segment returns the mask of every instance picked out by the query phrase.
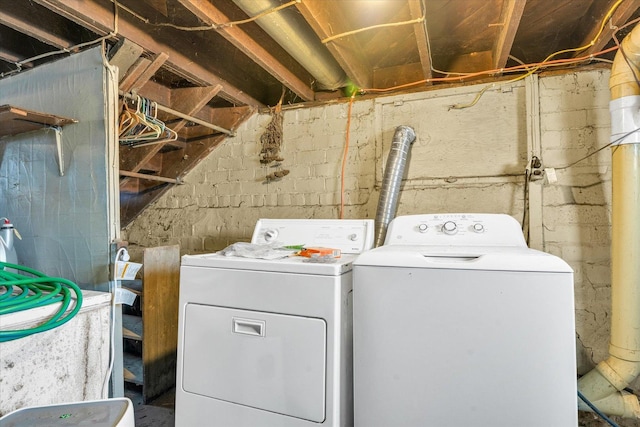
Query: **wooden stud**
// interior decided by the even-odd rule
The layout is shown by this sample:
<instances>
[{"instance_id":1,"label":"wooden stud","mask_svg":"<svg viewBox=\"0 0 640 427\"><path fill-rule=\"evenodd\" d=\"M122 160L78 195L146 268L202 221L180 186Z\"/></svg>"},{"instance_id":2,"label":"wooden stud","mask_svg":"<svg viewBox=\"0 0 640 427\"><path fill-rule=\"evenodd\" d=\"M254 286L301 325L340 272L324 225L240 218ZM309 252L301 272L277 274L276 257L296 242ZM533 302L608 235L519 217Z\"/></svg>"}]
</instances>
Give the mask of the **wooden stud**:
<instances>
[{"instance_id":1,"label":"wooden stud","mask_svg":"<svg viewBox=\"0 0 640 427\"><path fill-rule=\"evenodd\" d=\"M510 53L521 18L526 4L526 0L503 0L502 11L500 19L501 25L499 28L501 28L499 35L494 44L493 51L493 58L492 69L500 69L505 67Z\"/></svg>"},{"instance_id":2,"label":"wooden stud","mask_svg":"<svg viewBox=\"0 0 640 427\"><path fill-rule=\"evenodd\" d=\"M125 38L123 38L111 49L109 61L110 65L118 67L119 73L119 82L121 82L127 74L129 70L129 68L133 66L143 53L143 48L129 40Z\"/></svg>"},{"instance_id":3,"label":"wooden stud","mask_svg":"<svg viewBox=\"0 0 640 427\"><path fill-rule=\"evenodd\" d=\"M426 79L431 79L433 76L431 68L430 50L424 22L414 24L414 31L422 68L422 77L417 80ZM412 20L424 17L425 11L422 10L422 0L408 0Z\"/></svg>"},{"instance_id":4,"label":"wooden stud","mask_svg":"<svg viewBox=\"0 0 640 427\"><path fill-rule=\"evenodd\" d=\"M314 100L314 94L309 86L288 70L288 69L238 26L229 26L217 30L220 34L242 52L267 71L285 86L305 100ZM219 24L231 21L211 3L193 0L179 0L182 4L201 20L209 24Z\"/></svg>"}]
</instances>

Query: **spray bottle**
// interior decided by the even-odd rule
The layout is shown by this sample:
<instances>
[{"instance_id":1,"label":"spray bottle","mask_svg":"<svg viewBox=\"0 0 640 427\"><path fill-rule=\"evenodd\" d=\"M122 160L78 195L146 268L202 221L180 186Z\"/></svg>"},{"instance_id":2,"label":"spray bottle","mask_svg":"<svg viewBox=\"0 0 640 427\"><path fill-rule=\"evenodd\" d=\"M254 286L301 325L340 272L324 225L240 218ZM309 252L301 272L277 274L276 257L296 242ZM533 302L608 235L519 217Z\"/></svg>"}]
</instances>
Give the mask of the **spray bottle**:
<instances>
[{"instance_id":1,"label":"spray bottle","mask_svg":"<svg viewBox=\"0 0 640 427\"><path fill-rule=\"evenodd\" d=\"M14 234L19 237L19 235L15 229L13 225L8 218L0 218L1 223L0 228L0 261L10 263L17 264L17 255L14 246Z\"/></svg>"}]
</instances>

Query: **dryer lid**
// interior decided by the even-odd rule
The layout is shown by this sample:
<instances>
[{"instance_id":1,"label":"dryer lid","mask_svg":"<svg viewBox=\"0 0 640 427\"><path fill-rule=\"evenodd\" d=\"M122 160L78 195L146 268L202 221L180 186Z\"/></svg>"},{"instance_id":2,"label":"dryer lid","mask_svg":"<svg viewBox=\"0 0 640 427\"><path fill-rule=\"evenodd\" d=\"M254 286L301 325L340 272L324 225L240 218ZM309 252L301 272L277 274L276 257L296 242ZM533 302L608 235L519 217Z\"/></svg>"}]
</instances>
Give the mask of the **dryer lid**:
<instances>
[{"instance_id":1,"label":"dryer lid","mask_svg":"<svg viewBox=\"0 0 640 427\"><path fill-rule=\"evenodd\" d=\"M231 269L238 270L248 270L265 272L288 273L295 273L305 275L336 276L340 276L351 271L353 262L356 258L356 255L344 254L333 262L314 262L310 259L297 256L281 259L272 260L256 259L237 257L229 257L216 253L211 254L185 255L182 258L181 267L186 268L194 267L217 268Z\"/></svg>"}]
</instances>

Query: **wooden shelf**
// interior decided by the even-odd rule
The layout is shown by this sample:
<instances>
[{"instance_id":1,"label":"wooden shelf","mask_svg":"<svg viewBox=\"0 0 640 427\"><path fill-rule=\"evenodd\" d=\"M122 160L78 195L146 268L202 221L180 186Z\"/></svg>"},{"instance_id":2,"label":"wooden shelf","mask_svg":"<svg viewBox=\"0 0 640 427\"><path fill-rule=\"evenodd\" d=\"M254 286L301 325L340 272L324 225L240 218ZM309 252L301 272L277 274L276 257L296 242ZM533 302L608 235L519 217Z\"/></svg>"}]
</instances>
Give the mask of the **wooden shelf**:
<instances>
[{"instance_id":1,"label":"wooden shelf","mask_svg":"<svg viewBox=\"0 0 640 427\"><path fill-rule=\"evenodd\" d=\"M76 120L45 113L36 112L8 105L2 105L0 108L0 138L8 136L13 136L18 134L55 126L60 127L77 122Z\"/></svg>"},{"instance_id":2,"label":"wooden shelf","mask_svg":"<svg viewBox=\"0 0 640 427\"><path fill-rule=\"evenodd\" d=\"M142 340L143 332L142 317L132 315L128 314L122 314L123 332L123 338L127 339L131 339L140 341Z\"/></svg>"},{"instance_id":3,"label":"wooden shelf","mask_svg":"<svg viewBox=\"0 0 640 427\"><path fill-rule=\"evenodd\" d=\"M138 357L129 353L124 353L123 356L124 376L124 380L127 382L142 386L144 387L144 371L143 367L142 360Z\"/></svg>"}]
</instances>

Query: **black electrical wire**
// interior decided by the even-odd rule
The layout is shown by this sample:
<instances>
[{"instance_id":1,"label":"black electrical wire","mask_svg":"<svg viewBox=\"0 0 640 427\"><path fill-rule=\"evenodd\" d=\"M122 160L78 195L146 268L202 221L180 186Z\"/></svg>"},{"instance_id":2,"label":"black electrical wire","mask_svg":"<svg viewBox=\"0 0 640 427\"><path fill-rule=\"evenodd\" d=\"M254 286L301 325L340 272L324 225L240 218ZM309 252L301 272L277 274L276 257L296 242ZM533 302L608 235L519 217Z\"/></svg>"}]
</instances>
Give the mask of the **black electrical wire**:
<instances>
[{"instance_id":1,"label":"black electrical wire","mask_svg":"<svg viewBox=\"0 0 640 427\"><path fill-rule=\"evenodd\" d=\"M561 170L569 168L581 162L603 150L611 146L620 142L625 139L629 136L639 131L640 131L640 127L626 133L615 140L599 148L595 151L575 161L568 165L560 167L555 167L556 170Z\"/></svg>"},{"instance_id":2,"label":"black electrical wire","mask_svg":"<svg viewBox=\"0 0 640 427\"><path fill-rule=\"evenodd\" d=\"M524 192L523 199L523 206L522 227L522 231L526 238L526 242L528 246L529 240L529 228L526 224L528 217L527 213L529 208L528 198L529 188L529 182L530 178L528 168L525 172Z\"/></svg>"},{"instance_id":3,"label":"black electrical wire","mask_svg":"<svg viewBox=\"0 0 640 427\"><path fill-rule=\"evenodd\" d=\"M612 427L620 427L620 426L608 417L607 416L607 415L602 412L591 402L578 390L578 394L579 398L585 402L593 411Z\"/></svg>"}]
</instances>

